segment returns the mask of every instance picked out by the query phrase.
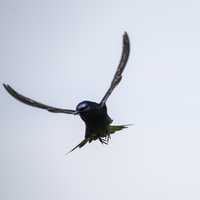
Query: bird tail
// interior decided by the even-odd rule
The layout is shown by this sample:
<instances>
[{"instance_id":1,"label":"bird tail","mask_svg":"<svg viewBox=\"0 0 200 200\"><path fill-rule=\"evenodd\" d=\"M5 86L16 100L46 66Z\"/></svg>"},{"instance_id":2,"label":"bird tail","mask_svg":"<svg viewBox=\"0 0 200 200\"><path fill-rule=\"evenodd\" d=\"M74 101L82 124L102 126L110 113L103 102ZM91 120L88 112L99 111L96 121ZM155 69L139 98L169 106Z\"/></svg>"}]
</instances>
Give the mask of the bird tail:
<instances>
[{"instance_id":1,"label":"bird tail","mask_svg":"<svg viewBox=\"0 0 200 200\"><path fill-rule=\"evenodd\" d=\"M83 140L76 146L68 152L67 151L66 155L70 153L76 149L76 148L80 148L84 146L89 140L89 138L87 138Z\"/></svg>"},{"instance_id":2,"label":"bird tail","mask_svg":"<svg viewBox=\"0 0 200 200\"><path fill-rule=\"evenodd\" d=\"M123 129L128 128L128 126L132 125L134 124L128 124L126 125L110 125L109 128L109 133L112 134L113 134L117 131L119 131Z\"/></svg>"},{"instance_id":3,"label":"bird tail","mask_svg":"<svg viewBox=\"0 0 200 200\"><path fill-rule=\"evenodd\" d=\"M128 128L128 126L133 125L131 124L128 124L124 125L110 125L109 128L109 132L110 134L114 134L114 133L123 129ZM83 146L89 142L91 142L91 138L85 138L85 139L81 141L81 142L68 152L67 151L66 155L70 153L76 149L78 148L82 148Z\"/></svg>"}]
</instances>

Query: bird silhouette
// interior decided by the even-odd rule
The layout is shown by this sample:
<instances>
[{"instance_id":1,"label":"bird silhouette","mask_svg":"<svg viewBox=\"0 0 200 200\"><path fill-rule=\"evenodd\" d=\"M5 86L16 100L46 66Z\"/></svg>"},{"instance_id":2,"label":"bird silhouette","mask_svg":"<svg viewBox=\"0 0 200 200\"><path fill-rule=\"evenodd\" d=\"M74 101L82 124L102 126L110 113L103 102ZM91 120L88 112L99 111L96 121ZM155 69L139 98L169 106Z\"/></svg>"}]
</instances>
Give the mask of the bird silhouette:
<instances>
[{"instance_id":1,"label":"bird silhouette","mask_svg":"<svg viewBox=\"0 0 200 200\"><path fill-rule=\"evenodd\" d=\"M63 113L68 114L79 115L84 122L86 126L85 133L85 138L76 146L67 153L73 152L76 148L81 148L86 144L98 139L102 144L108 144L110 139L110 135L116 132L128 127L128 125L110 125L113 121L109 116L107 112L106 102L109 97L115 88L120 82L122 78L122 74L124 70L128 60L130 52L130 43L129 38L127 32L123 33L122 52L120 61L109 88L103 97L100 103L89 101L82 101L77 105L75 110L66 109L58 108L46 105L42 103L36 101L21 94L14 90L11 86L7 84L3 84L4 87L9 94L19 101L28 105L46 110L53 113Z\"/></svg>"}]
</instances>

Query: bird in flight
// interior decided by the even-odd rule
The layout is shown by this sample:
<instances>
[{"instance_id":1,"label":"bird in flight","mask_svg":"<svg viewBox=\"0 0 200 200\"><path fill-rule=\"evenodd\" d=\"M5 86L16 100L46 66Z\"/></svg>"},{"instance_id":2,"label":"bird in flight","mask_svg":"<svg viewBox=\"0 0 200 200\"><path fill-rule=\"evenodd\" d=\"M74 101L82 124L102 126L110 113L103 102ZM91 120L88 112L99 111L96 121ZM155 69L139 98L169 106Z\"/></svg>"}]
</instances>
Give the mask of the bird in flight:
<instances>
[{"instance_id":1,"label":"bird in flight","mask_svg":"<svg viewBox=\"0 0 200 200\"><path fill-rule=\"evenodd\" d=\"M73 152L76 148L82 148L85 144L90 143L95 140L99 140L103 144L108 144L110 139L110 135L127 127L129 125L110 125L113 121L109 116L107 112L106 102L109 97L115 88L120 82L122 78L122 74L124 70L128 60L130 51L130 43L129 38L126 32L123 34L122 51L121 58L114 76L109 88L99 103L94 102L86 100L81 102L77 105L75 110L65 109L49 106L34 100L23 95L14 90L11 86L7 84L2 84L8 93L16 99L23 103L28 105L46 110L53 113L63 113L68 114L79 115L84 122L86 127L85 132L85 138L76 146L67 153Z\"/></svg>"}]
</instances>

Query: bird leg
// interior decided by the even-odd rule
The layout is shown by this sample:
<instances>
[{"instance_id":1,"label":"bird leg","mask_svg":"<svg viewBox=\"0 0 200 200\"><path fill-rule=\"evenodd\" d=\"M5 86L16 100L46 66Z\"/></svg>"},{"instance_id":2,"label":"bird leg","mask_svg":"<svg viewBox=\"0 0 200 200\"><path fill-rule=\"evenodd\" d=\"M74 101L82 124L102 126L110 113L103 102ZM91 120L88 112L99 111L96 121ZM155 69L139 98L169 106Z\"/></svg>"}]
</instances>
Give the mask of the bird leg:
<instances>
[{"instance_id":1,"label":"bird leg","mask_svg":"<svg viewBox=\"0 0 200 200\"><path fill-rule=\"evenodd\" d=\"M110 134L109 133L106 137L107 143L108 143L111 138Z\"/></svg>"},{"instance_id":2,"label":"bird leg","mask_svg":"<svg viewBox=\"0 0 200 200\"><path fill-rule=\"evenodd\" d=\"M101 143L104 144L108 144L108 143L107 139L105 139L100 137L98 138Z\"/></svg>"}]
</instances>

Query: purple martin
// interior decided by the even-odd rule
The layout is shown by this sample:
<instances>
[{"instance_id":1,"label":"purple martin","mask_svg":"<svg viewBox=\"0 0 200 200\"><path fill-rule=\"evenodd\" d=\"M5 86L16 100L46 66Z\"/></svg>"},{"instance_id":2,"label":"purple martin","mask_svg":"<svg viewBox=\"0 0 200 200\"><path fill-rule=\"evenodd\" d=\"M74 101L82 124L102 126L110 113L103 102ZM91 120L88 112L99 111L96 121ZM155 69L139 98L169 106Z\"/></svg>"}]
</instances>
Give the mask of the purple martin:
<instances>
[{"instance_id":1,"label":"purple martin","mask_svg":"<svg viewBox=\"0 0 200 200\"><path fill-rule=\"evenodd\" d=\"M69 151L70 152L74 151L77 147L81 148L86 144L98 139L102 144L108 144L110 139L110 135L127 127L129 125L110 125L113 121L109 116L107 112L106 102L108 98L111 94L115 88L120 82L122 78L122 74L124 70L128 60L130 52L130 43L129 38L126 32L123 34L122 51L121 58L114 76L109 88L99 103L94 102L85 100L81 102L77 105L75 110L66 109L58 108L46 105L24 96L16 91L8 84L3 84L4 87L9 94L19 101L28 105L46 110L53 113L63 113L68 114L79 115L84 122L86 127L85 132L85 137L79 144Z\"/></svg>"}]
</instances>

